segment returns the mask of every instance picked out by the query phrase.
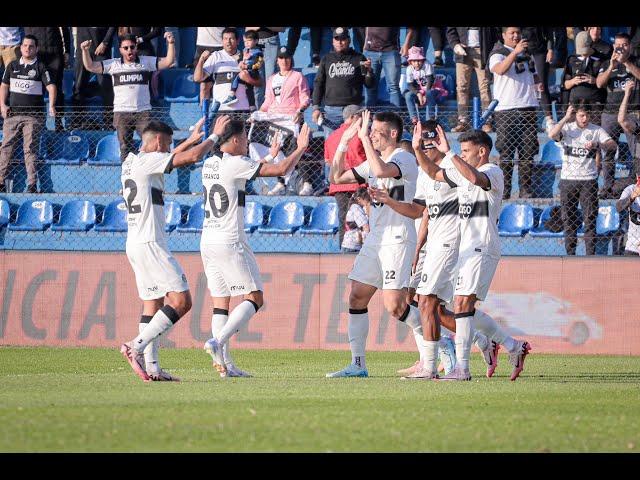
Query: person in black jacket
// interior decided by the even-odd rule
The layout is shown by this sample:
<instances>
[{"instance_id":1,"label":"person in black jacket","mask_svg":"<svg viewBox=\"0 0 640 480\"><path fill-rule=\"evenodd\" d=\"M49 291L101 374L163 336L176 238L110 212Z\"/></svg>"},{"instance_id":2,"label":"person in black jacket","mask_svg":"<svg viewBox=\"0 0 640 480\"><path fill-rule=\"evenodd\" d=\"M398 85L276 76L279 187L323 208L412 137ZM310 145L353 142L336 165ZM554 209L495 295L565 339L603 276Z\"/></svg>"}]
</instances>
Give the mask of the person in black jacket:
<instances>
[{"instance_id":1,"label":"person in black jacket","mask_svg":"<svg viewBox=\"0 0 640 480\"><path fill-rule=\"evenodd\" d=\"M58 93L55 106L58 114L55 120L55 128L57 132L63 130L62 121L62 113L64 109L64 103L63 80L65 66L69 64L69 56L71 40L71 36L70 27L24 27L25 35L33 35L38 41L38 56L52 76Z\"/></svg>"},{"instance_id":2,"label":"person in black jacket","mask_svg":"<svg viewBox=\"0 0 640 480\"><path fill-rule=\"evenodd\" d=\"M101 62L111 58L112 45L114 29L106 27L77 27L77 44L78 46L87 40L92 40L92 47L90 53L93 60ZM89 90L89 81L91 74L84 68L81 49L77 48L75 52L75 79L73 91L73 102L74 106L86 106L86 99L94 95ZM113 91L111 77L110 75L97 74L96 77L105 110L109 110L113 105ZM81 112L74 116L73 127L87 127L81 125ZM108 127L112 122L112 118L105 118L104 122Z\"/></svg>"},{"instance_id":3,"label":"person in black jacket","mask_svg":"<svg viewBox=\"0 0 640 480\"><path fill-rule=\"evenodd\" d=\"M456 70L456 90L458 105L458 123L451 131L456 132L462 132L470 129L470 118L469 114L471 82L471 74L475 70L479 87L483 111L487 109L491 101L490 80L486 67L491 50L498 39L497 31L492 27L448 27L446 33L448 41L455 54ZM493 128L486 122L481 128L486 132L490 132Z\"/></svg>"},{"instance_id":4,"label":"person in black jacket","mask_svg":"<svg viewBox=\"0 0 640 480\"><path fill-rule=\"evenodd\" d=\"M343 121L342 111L345 106L353 104L359 105L363 104L363 86L370 88L374 85L374 78L371 71L371 61L366 59L362 53L357 52L350 47L350 38L347 27L336 27L333 32L333 50L322 58L315 78L313 92L313 121L323 128L326 136L341 125ZM324 104L324 115L321 109L321 104Z\"/></svg>"},{"instance_id":5,"label":"person in black jacket","mask_svg":"<svg viewBox=\"0 0 640 480\"><path fill-rule=\"evenodd\" d=\"M535 63L536 71L541 81L543 88L540 101L548 125L553 123L548 82L549 76L549 67L553 60L555 41L554 33L552 27L521 27L521 32L522 38L528 42L527 54L531 56Z\"/></svg>"},{"instance_id":6,"label":"person in black jacket","mask_svg":"<svg viewBox=\"0 0 640 480\"><path fill-rule=\"evenodd\" d=\"M610 59L613 51L613 46L609 43L603 40L602 39L602 27L586 27L586 31L588 32L590 40L590 46L593 51L592 56L601 62L605 61Z\"/></svg>"}]
</instances>

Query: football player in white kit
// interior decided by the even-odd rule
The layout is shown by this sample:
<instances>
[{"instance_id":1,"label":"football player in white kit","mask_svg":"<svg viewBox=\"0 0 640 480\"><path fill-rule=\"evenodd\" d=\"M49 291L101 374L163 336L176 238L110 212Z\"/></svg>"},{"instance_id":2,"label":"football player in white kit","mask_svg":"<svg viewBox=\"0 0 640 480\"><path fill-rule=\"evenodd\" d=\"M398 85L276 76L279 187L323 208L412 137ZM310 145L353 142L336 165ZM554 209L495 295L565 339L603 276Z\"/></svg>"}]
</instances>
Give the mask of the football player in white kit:
<instances>
[{"instance_id":1,"label":"football player in white kit","mask_svg":"<svg viewBox=\"0 0 640 480\"><path fill-rule=\"evenodd\" d=\"M457 189L458 195L460 226L460 242L457 266L458 276L455 288L454 305L456 324L456 345L457 367L451 374L444 376L442 380L470 380L469 363L471 345L472 317L476 327L484 331L491 338L504 345L509 352L510 361L513 366L511 381L515 380L523 369L525 358L531 348L527 341L519 341L509 337L497 341L494 330L497 325L490 317L475 309L475 301L485 299L500 258L500 243L497 225L500 212L504 185L502 170L496 165L489 162L489 155L492 148L492 141L488 134L480 130L474 130L463 133L458 139L461 146L461 156L455 155L451 150L443 129L438 125L436 147L441 152L453 163L453 168L443 168L422 157L420 164L432 179L441 182L446 182Z\"/></svg>"},{"instance_id":2,"label":"football player in white kit","mask_svg":"<svg viewBox=\"0 0 640 480\"><path fill-rule=\"evenodd\" d=\"M263 304L263 288L256 259L249 246L244 227L245 186L247 181L259 177L271 177L284 176L294 168L308 147L310 130L306 123L301 129L297 141L297 147L287 158L276 164L255 161L248 157L248 140L244 122L236 120L229 122L219 141L222 157L212 156L204 162L202 173L205 215L201 240L201 254L213 303L212 338L205 343L204 348L212 357L214 366L221 376L251 376L234 366L228 353L228 340L247 323ZM241 295L245 298L229 313L230 297ZM269 155L274 157L279 153L280 146L276 135Z\"/></svg>"},{"instance_id":3,"label":"football player in white kit","mask_svg":"<svg viewBox=\"0 0 640 480\"><path fill-rule=\"evenodd\" d=\"M198 122L189 138L170 153L173 130L164 122L152 121L143 129L141 151L137 154L130 152L122 165L121 179L127 214L128 231L126 245L126 253L135 275L139 295L143 302L143 312L139 327L139 335L131 341L123 344L120 351L137 375L145 381L180 381L176 377L161 369L158 360L158 337L166 332L190 310L192 302L186 277L182 269L167 247L165 228L164 199L164 175L176 168L190 165L198 161L213 148L217 137L230 120L225 116L217 119L212 135L197 146L204 133L200 132L204 119Z\"/></svg>"},{"instance_id":4,"label":"football player in white kit","mask_svg":"<svg viewBox=\"0 0 640 480\"><path fill-rule=\"evenodd\" d=\"M372 203L369 222L370 232L356 258L348 279L352 281L349 299L349 340L352 356L352 363L342 370L327 374L329 378L346 377L368 377L365 359L366 341L369 327L368 308L369 301L378 289L382 289L384 307L390 315L405 323L413 329L422 329L418 308L407 303L407 290L411 274L411 265L416 243L415 227L411 219L397 213L387 206L376 202ZM404 202L411 202L414 196L418 170L415 157L398 146L402 133L402 120L396 113L382 112L375 114L369 135L370 112L365 109L361 118L357 120L344 132L334 157L330 172L330 181L337 184L346 183L356 183L387 188L391 197ZM361 140L368 160L351 170L345 170L343 161L349 140L357 134Z\"/></svg>"},{"instance_id":5,"label":"football player in white kit","mask_svg":"<svg viewBox=\"0 0 640 480\"><path fill-rule=\"evenodd\" d=\"M445 182L434 181L420 168L417 182L416 193L413 203L402 203L390 198L387 191L383 189L372 189L373 197L398 212L411 218L423 218L418 228L418 245L414 260L414 274L412 281L419 296L419 306L423 324L426 353L414 366L402 371L403 378L416 379L436 379L436 359L434 351L444 338L440 338L441 325L450 331L455 332L455 321L453 313L444 308L444 304L450 303L453 297L455 273L459 242L458 201L456 189ZM452 163L443 162L444 155L436 149L435 142L437 138L437 122L431 120L424 123L424 131L421 124L415 126L412 147L420 164L426 158L443 168L452 167ZM495 367L495 346L482 332L474 331L474 341L481 351L488 366L487 377L491 376ZM445 360L446 350L440 345L441 359ZM448 362L454 367L456 362L454 357Z\"/></svg>"}]
</instances>

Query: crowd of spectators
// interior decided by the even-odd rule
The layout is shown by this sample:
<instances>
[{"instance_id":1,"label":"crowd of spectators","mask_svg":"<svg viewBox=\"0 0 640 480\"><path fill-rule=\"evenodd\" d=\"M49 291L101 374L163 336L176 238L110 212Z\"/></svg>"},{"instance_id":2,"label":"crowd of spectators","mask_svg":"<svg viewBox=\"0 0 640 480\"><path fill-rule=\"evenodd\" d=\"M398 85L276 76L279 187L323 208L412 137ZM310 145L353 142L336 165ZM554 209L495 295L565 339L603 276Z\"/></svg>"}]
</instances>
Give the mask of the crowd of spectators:
<instances>
[{"instance_id":1,"label":"crowd of spectators","mask_svg":"<svg viewBox=\"0 0 640 480\"><path fill-rule=\"evenodd\" d=\"M309 67L316 68L312 85L292 61L303 29L297 27L239 27L198 27L193 62L180 62L180 27L0 27L0 69L4 71L0 92L4 133L0 156L0 189L4 189L5 172L18 141L23 140L28 177L27 191L36 191L37 138L45 123L44 94L49 94L55 130L87 129L82 112L89 99L100 95L106 111L101 129L116 129L123 159L133 148L133 131L140 131L158 97L158 70L177 66L194 68L194 81L200 84L200 104L211 99L214 110L250 113L255 122L264 122L272 132L296 137L306 109L324 137L324 159L330 161L336 137L364 107L378 107L379 87L387 88L389 109L408 111L407 129L430 116L441 97L436 89L437 69L446 64L455 66L456 89L454 106L458 115L450 130L456 134L472 128L471 97L479 95L483 112L497 99L495 111L481 127L485 132L495 132L498 161L505 174L505 199L537 197L532 181L533 158L540 154L538 135L543 130L563 147L560 191L568 254L575 252L575 229L577 205L581 204L587 237L593 234L599 199L632 198L639 158L637 121L640 27L621 27L610 44L601 27L408 27L402 39L400 27L310 27ZM616 154L623 132L634 162L627 180L616 179ZM346 216L353 202L353 191L337 189L332 185L327 194L335 196L339 206L342 243ZM74 68L71 108L78 109L63 122L66 107L62 88L64 68ZM302 174L297 194L308 195L322 193L312 186L312 179ZM355 138L346 160L354 165L364 160L364 153ZM287 191L284 177L266 193L274 195ZM554 85L555 69L564 70L559 85ZM280 44L280 34L286 31L286 43ZM513 185L516 164L519 184ZM428 52L429 42L433 44L433 57Z\"/></svg>"}]
</instances>

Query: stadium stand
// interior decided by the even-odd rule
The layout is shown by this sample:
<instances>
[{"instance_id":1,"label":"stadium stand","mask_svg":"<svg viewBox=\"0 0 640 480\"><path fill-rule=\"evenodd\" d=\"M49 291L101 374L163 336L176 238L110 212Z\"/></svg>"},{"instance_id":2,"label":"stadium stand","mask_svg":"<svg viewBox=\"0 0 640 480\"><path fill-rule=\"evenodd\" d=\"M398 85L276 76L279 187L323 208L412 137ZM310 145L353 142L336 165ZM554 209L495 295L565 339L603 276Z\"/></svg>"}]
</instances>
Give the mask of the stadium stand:
<instances>
[{"instance_id":1,"label":"stadium stand","mask_svg":"<svg viewBox=\"0 0 640 480\"><path fill-rule=\"evenodd\" d=\"M57 231L87 231L95 225L96 221L96 208L93 202L86 200L72 200L64 205L60 213L59 222L53 224L50 230Z\"/></svg>"}]
</instances>

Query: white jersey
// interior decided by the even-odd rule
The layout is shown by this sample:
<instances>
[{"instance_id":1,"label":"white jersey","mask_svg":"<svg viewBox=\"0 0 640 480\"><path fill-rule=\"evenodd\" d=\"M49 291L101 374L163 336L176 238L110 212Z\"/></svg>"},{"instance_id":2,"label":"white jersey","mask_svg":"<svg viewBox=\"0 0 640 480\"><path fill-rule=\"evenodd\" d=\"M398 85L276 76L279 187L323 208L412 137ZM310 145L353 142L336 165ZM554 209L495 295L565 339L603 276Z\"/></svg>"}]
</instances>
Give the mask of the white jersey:
<instances>
[{"instance_id":1,"label":"white jersey","mask_svg":"<svg viewBox=\"0 0 640 480\"><path fill-rule=\"evenodd\" d=\"M480 166L477 170L483 173L489 178L490 186L486 190L469 182L455 167L449 168L444 171L445 178L450 185L457 185L460 225L460 256L470 253L481 253L496 256L500 256L500 242L497 223L499 218L504 187L504 179L502 170L495 164L487 163Z\"/></svg>"},{"instance_id":2,"label":"white jersey","mask_svg":"<svg viewBox=\"0 0 640 480\"><path fill-rule=\"evenodd\" d=\"M129 153L122 165L121 178L124 200L128 211L127 218L128 227L127 244L152 242L165 243L165 219L163 195L164 191L164 174L169 173L172 168L173 154L161 152L138 153L140 154Z\"/></svg>"},{"instance_id":3,"label":"white jersey","mask_svg":"<svg viewBox=\"0 0 640 480\"><path fill-rule=\"evenodd\" d=\"M213 99L219 102L223 102L231 94L231 86L234 76L240 72L240 68L238 63L241 58L242 52L238 51L234 56L229 55L226 51L221 50L212 53L207 59L204 64L203 69L207 74L212 76L214 81L213 92ZM238 101L231 105L221 105L218 111L239 110L249 110L250 106L247 98L246 85L240 81L235 94Z\"/></svg>"},{"instance_id":4,"label":"white jersey","mask_svg":"<svg viewBox=\"0 0 640 480\"><path fill-rule=\"evenodd\" d=\"M523 57L518 57L504 74L493 74L493 98L500 101L494 111L508 110L516 108L535 107L540 104L536 96L536 91L534 75L535 73L535 65L532 59L528 62ZM489 59L489 66L490 70L506 59L505 53L493 53ZM513 51L513 48L505 46L507 51Z\"/></svg>"},{"instance_id":5,"label":"white jersey","mask_svg":"<svg viewBox=\"0 0 640 480\"><path fill-rule=\"evenodd\" d=\"M202 179L204 190L204 207L205 215L201 240L201 244L231 244L242 241L247 242L244 226L245 189L246 181L254 178L258 175L261 164L245 156L233 156L225 152L222 157L212 156L205 160L202 171Z\"/></svg>"},{"instance_id":6,"label":"white jersey","mask_svg":"<svg viewBox=\"0 0 640 480\"><path fill-rule=\"evenodd\" d=\"M114 100L114 112L138 112L151 110L149 85L151 77L151 73L157 70L158 57L152 56L139 56L133 63L127 64L120 58L114 59L110 59L102 61L103 73L111 75L113 80Z\"/></svg>"},{"instance_id":7,"label":"white jersey","mask_svg":"<svg viewBox=\"0 0 640 480\"><path fill-rule=\"evenodd\" d=\"M629 219L629 223L626 242L625 249L632 252L640 253L640 197L637 197L631 204L628 210ZM626 199L630 197L637 184L633 183L625 188L622 193L620 199Z\"/></svg>"},{"instance_id":8,"label":"white jersey","mask_svg":"<svg viewBox=\"0 0 640 480\"><path fill-rule=\"evenodd\" d=\"M604 129L596 125L590 123L584 128L579 128L576 122L572 122L564 125L561 130L563 151L563 158L560 178L568 180L595 180L598 176L598 171L596 167L596 154L601 144L611 139ZM598 145L589 151L585 145L589 142L593 142Z\"/></svg>"},{"instance_id":9,"label":"white jersey","mask_svg":"<svg viewBox=\"0 0 640 480\"><path fill-rule=\"evenodd\" d=\"M405 203L410 203L414 199L418 172L415 156L398 147L387 159L385 163L393 163L397 165L400 171L400 176L393 178L377 178L370 172L369 161L364 162L351 170L360 184L368 183L371 187L386 188L392 198ZM370 232L365 241L363 246L386 245L409 242L416 244L416 232L413 220L395 211L387 205L372 202L369 215Z\"/></svg>"},{"instance_id":10,"label":"white jersey","mask_svg":"<svg viewBox=\"0 0 640 480\"><path fill-rule=\"evenodd\" d=\"M414 202L427 207L429 214L429 222L426 246L427 250L446 248L457 248L459 241L459 213L458 192L455 184L436 181L429 177L424 170L420 169ZM444 169L454 168L449 157L445 157L439 166Z\"/></svg>"}]
</instances>

